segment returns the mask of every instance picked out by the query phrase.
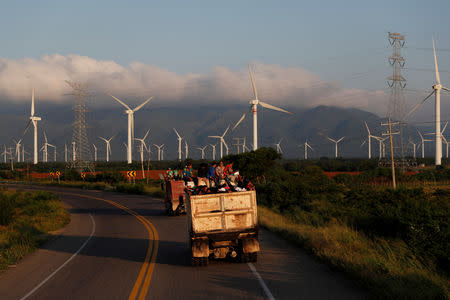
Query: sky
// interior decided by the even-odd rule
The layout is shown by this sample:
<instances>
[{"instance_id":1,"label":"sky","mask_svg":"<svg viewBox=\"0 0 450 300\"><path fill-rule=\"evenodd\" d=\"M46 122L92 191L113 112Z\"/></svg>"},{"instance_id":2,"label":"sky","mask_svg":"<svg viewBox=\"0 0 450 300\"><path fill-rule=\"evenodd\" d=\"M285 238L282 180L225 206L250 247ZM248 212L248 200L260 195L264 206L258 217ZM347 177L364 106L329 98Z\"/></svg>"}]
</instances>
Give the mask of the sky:
<instances>
[{"instance_id":1,"label":"sky","mask_svg":"<svg viewBox=\"0 0 450 300\"><path fill-rule=\"evenodd\" d=\"M28 102L31 86L36 88L37 97L45 101L63 102L68 100L63 95L71 91L64 79L88 82L100 104L108 103L106 92L112 93L133 103L138 103L152 95L161 103L179 103L187 100L205 103L216 103L224 101L246 103L252 95L247 68L248 63L252 64L261 97L276 105L313 107L320 104L362 108L381 115L385 114L389 92L385 79L392 71L386 59L392 52L387 39L388 32L400 32L406 36L406 44L402 52L406 60L404 77L409 81L405 93L407 107L411 107L427 94L434 82L431 37L435 37L442 83L450 87L450 19L446 12L450 11L450 1L331 1L268 1L264 0L190 1L3 1L0 8L0 102ZM433 104L431 100L416 115L417 120L426 121L432 119ZM450 97L443 94L443 118L450 118Z\"/></svg>"}]
</instances>

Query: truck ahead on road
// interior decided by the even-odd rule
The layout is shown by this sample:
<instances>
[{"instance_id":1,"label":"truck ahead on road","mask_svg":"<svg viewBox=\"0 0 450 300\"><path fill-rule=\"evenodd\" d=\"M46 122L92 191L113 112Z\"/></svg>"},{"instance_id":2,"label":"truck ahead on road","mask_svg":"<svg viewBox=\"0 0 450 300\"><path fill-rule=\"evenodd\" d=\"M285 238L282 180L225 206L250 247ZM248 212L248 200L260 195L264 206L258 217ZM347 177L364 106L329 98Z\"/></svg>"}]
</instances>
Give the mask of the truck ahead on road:
<instances>
[{"instance_id":1,"label":"truck ahead on road","mask_svg":"<svg viewBox=\"0 0 450 300\"><path fill-rule=\"evenodd\" d=\"M185 203L184 199L185 191L184 193L185 185L183 180L178 180L166 179L165 184L166 193L165 202L166 210L168 215L179 215L185 212Z\"/></svg>"},{"instance_id":2,"label":"truck ahead on road","mask_svg":"<svg viewBox=\"0 0 450 300\"><path fill-rule=\"evenodd\" d=\"M242 262L256 262L258 253L260 249L258 238L257 210L256 191L243 191L238 192L197 195L192 195L186 192L185 200L187 218L188 240L191 251L191 261L193 266L207 265L209 257L216 258L224 258L229 257L238 259Z\"/></svg>"}]
</instances>

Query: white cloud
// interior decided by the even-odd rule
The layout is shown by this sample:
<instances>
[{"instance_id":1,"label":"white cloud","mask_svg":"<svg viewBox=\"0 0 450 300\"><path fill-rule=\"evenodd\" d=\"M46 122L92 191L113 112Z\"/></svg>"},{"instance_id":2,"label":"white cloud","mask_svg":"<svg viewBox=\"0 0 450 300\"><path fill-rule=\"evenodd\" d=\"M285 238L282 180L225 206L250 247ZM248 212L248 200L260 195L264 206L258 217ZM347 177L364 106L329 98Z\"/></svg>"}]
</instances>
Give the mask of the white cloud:
<instances>
[{"instance_id":1,"label":"white cloud","mask_svg":"<svg viewBox=\"0 0 450 300\"><path fill-rule=\"evenodd\" d=\"M166 103L189 100L198 103L246 103L252 96L251 84L247 69L233 71L221 66L216 67L208 74L195 74L191 73L182 75L154 66L135 62L126 67L120 65L112 61L104 61L78 55L63 56L56 54L43 57L39 60L26 58L18 60L0 59L0 99L6 99L18 102L29 100L31 87L35 87L37 97L45 101L62 102L69 101L71 97L63 96L72 91L63 80L72 80L88 83L98 101L104 101L104 92L109 92L123 99L142 99L154 95L156 100ZM318 76L298 67L284 67L277 65L256 64L255 77L260 99L276 105L302 107L313 107L319 105L330 105L361 108L379 113L384 111L387 95L382 91L371 92L357 89L346 89L336 83L324 81Z\"/></svg>"}]
</instances>

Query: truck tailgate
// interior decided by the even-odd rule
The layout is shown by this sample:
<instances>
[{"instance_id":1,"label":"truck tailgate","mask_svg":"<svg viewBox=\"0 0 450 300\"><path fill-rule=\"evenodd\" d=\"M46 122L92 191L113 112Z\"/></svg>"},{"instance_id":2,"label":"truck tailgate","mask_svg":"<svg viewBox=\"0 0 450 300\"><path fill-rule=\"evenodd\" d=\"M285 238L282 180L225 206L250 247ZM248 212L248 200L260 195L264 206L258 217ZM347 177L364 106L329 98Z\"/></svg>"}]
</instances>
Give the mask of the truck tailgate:
<instances>
[{"instance_id":1,"label":"truck tailgate","mask_svg":"<svg viewBox=\"0 0 450 300\"><path fill-rule=\"evenodd\" d=\"M188 195L189 199L186 201L187 207L187 212L191 229L195 234L213 232L223 232L249 229L257 226L257 214L256 195L255 191L240 192L200 195Z\"/></svg>"}]
</instances>

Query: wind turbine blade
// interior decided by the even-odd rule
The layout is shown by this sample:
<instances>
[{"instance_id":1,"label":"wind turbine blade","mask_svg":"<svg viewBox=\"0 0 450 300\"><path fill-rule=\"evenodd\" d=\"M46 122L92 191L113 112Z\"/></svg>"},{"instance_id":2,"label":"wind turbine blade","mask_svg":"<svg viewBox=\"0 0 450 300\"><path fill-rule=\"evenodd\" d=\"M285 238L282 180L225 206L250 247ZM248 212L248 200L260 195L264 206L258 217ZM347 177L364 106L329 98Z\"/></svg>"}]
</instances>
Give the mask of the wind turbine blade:
<instances>
[{"instance_id":1,"label":"wind turbine blade","mask_svg":"<svg viewBox=\"0 0 450 300\"><path fill-rule=\"evenodd\" d=\"M423 99L420 103L416 104L412 110L406 114L405 118L404 118L405 120L416 110L430 97L435 93L435 90L433 90L428 96Z\"/></svg>"},{"instance_id":2,"label":"wind turbine blade","mask_svg":"<svg viewBox=\"0 0 450 300\"><path fill-rule=\"evenodd\" d=\"M22 137L25 135L29 128L32 123L32 120L30 119L25 129L24 128L24 133L23 131Z\"/></svg>"},{"instance_id":3,"label":"wind turbine blade","mask_svg":"<svg viewBox=\"0 0 450 300\"><path fill-rule=\"evenodd\" d=\"M173 129L178 137L179 138L181 139L181 136L180 135L174 127Z\"/></svg>"},{"instance_id":4,"label":"wind turbine blade","mask_svg":"<svg viewBox=\"0 0 450 300\"><path fill-rule=\"evenodd\" d=\"M450 89L449 89L445 87L441 87L442 89L447 91L450 92Z\"/></svg>"},{"instance_id":5,"label":"wind turbine blade","mask_svg":"<svg viewBox=\"0 0 450 300\"><path fill-rule=\"evenodd\" d=\"M223 138L226 134L229 129L230 126L229 125L221 137Z\"/></svg>"},{"instance_id":6,"label":"wind turbine blade","mask_svg":"<svg viewBox=\"0 0 450 300\"><path fill-rule=\"evenodd\" d=\"M366 141L365 139L360 146L360 148L365 145Z\"/></svg>"},{"instance_id":7,"label":"wind turbine blade","mask_svg":"<svg viewBox=\"0 0 450 300\"><path fill-rule=\"evenodd\" d=\"M209 136L207 137L214 138L219 138L220 140L221 136Z\"/></svg>"},{"instance_id":8,"label":"wind turbine blade","mask_svg":"<svg viewBox=\"0 0 450 300\"><path fill-rule=\"evenodd\" d=\"M423 140L423 137L419 130L417 128L417 131L422 140Z\"/></svg>"},{"instance_id":9,"label":"wind turbine blade","mask_svg":"<svg viewBox=\"0 0 450 300\"><path fill-rule=\"evenodd\" d=\"M133 108L133 112L135 112L139 110L141 108L147 103L154 98L152 97L154 96L151 97L138 106L134 109Z\"/></svg>"},{"instance_id":10,"label":"wind turbine blade","mask_svg":"<svg viewBox=\"0 0 450 300\"><path fill-rule=\"evenodd\" d=\"M292 113L283 109L266 103L261 101L259 101L259 104L264 107L270 109L286 113L291 114L292 114Z\"/></svg>"},{"instance_id":11,"label":"wind turbine blade","mask_svg":"<svg viewBox=\"0 0 450 300\"><path fill-rule=\"evenodd\" d=\"M150 129L149 128L143 138L144 141L149 133Z\"/></svg>"},{"instance_id":12,"label":"wind turbine blade","mask_svg":"<svg viewBox=\"0 0 450 300\"><path fill-rule=\"evenodd\" d=\"M343 137L338 140L337 139L337 143L338 143L344 139L345 137L346 136Z\"/></svg>"},{"instance_id":13,"label":"wind turbine blade","mask_svg":"<svg viewBox=\"0 0 450 300\"><path fill-rule=\"evenodd\" d=\"M442 135L444 133L448 124L448 121L447 121L442 130L441 133ZM20 141L19 142L20 144Z\"/></svg>"},{"instance_id":14,"label":"wind turbine blade","mask_svg":"<svg viewBox=\"0 0 450 300\"><path fill-rule=\"evenodd\" d=\"M225 147L227 152L228 152L229 149L227 144L226 143L224 139L222 139L222 143L223 143Z\"/></svg>"},{"instance_id":15,"label":"wind turbine blade","mask_svg":"<svg viewBox=\"0 0 450 300\"><path fill-rule=\"evenodd\" d=\"M105 141L106 142L107 142L109 141L102 137L98 137L101 139Z\"/></svg>"},{"instance_id":16,"label":"wind turbine blade","mask_svg":"<svg viewBox=\"0 0 450 300\"><path fill-rule=\"evenodd\" d=\"M311 149L312 151L316 151L308 144L307 143L307 147Z\"/></svg>"},{"instance_id":17,"label":"wind turbine blade","mask_svg":"<svg viewBox=\"0 0 450 300\"><path fill-rule=\"evenodd\" d=\"M438 68L437 58L436 54L434 38L432 38L433 50L434 55L435 69L436 78L437 84L440 84L440 78Z\"/></svg>"},{"instance_id":18,"label":"wind turbine blade","mask_svg":"<svg viewBox=\"0 0 450 300\"><path fill-rule=\"evenodd\" d=\"M131 110L131 108L126 104L116 97L110 94L107 95L110 95L112 97L122 105L129 110Z\"/></svg>"},{"instance_id":19,"label":"wind turbine blade","mask_svg":"<svg viewBox=\"0 0 450 300\"><path fill-rule=\"evenodd\" d=\"M249 74L250 72L251 81L254 93L255 100L258 100L258 95L255 82L253 74L252 70L251 72L250 64L248 64Z\"/></svg>"},{"instance_id":20,"label":"wind turbine blade","mask_svg":"<svg viewBox=\"0 0 450 300\"><path fill-rule=\"evenodd\" d=\"M45 131L44 132L45 143L47 143L48 142L47 137Z\"/></svg>"},{"instance_id":21,"label":"wind turbine blade","mask_svg":"<svg viewBox=\"0 0 450 300\"><path fill-rule=\"evenodd\" d=\"M232 129L233 132L237 127L244 119L247 113L248 112L244 113L238 121L234 126Z\"/></svg>"},{"instance_id":22,"label":"wind turbine blade","mask_svg":"<svg viewBox=\"0 0 450 300\"><path fill-rule=\"evenodd\" d=\"M366 122L364 122L365 124L365 126L367 130L369 135L371 134L370 131L370 130Z\"/></svg>"},{"instance_id":23,"label":"wind turbine blade","mask_svg":"<svg viewBox=\"0 0 450 300\"><path fill-rule=\"evenodd\" d=\"M31 116L34 116L35 110L34 102L35 90L36 89L32 88L32 96L31 111Z\"/></svg>"},{"instance_id":24,"label":"wind turbine blade","mask_svg":"<svg viewBox=\"0 0 450 300\"><path fill-rule=\"evenodd\" d=\"M130 114L131 124L131 137L134 138L134 113L132 113Z\"/></svg>"}]
</instances>

